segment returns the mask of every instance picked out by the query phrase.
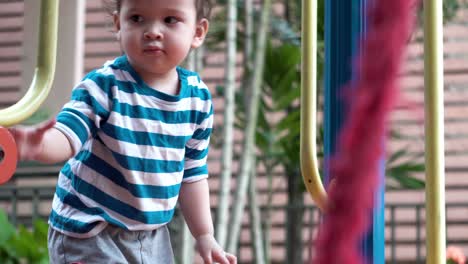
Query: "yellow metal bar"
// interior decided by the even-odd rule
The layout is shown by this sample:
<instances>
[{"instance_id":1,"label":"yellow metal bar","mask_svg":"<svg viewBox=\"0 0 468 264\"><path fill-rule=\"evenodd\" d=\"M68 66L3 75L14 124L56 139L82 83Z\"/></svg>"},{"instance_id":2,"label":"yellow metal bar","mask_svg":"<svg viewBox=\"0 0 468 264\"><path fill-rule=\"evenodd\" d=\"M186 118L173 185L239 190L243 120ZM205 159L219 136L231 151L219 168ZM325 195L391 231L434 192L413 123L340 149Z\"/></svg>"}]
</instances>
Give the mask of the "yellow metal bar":
<instances>
[{"instance_id":1,"label":"yellow metal bar","mask_svg":"<svg viewBox=\"0 0 468 264\"><path fill-rule=\"evenodd\" d=\"M56 58L57 42L58 20L58 12L59 0L42 0L39 27L39 42L37 62L33 79L28 91L17 103L5 109L0 109L0 126L10 126L19 123L32 115L37 110L47 97L51 87L54 77Z\"/></svg>"},{"instance_id":2,"label":"yellow metal bar","mask_svg":"<svg viewBox=\"0 0 468 264\"><path fill-rule=\"evenodd\" d=\"M445 179L444 170L445 166L444 161L444 107L443 92L444 88L443 71L443 0L424 0L424 33L425 83L425 142L426 184L426 226L427 240L426 244L427 259L426 263L431 264L439 264L446 263L445 248L446 231L445 222Z\"/></svg>"},{"instance_id":3,"label":"yellow metal bar","mask_svg":"<svg viewBox=\"0 0 468 264\"><path fill-rule=\"evenodd\" d=\"M300 154L301 170L306 188L319 208L325 210L326 204L327 196L319 174L317 158L316 134L317 116L317 89L316 85L317 73L317 0L302 0L302 45L301 100L301 113Z\"/></svg>"}]
</instances>

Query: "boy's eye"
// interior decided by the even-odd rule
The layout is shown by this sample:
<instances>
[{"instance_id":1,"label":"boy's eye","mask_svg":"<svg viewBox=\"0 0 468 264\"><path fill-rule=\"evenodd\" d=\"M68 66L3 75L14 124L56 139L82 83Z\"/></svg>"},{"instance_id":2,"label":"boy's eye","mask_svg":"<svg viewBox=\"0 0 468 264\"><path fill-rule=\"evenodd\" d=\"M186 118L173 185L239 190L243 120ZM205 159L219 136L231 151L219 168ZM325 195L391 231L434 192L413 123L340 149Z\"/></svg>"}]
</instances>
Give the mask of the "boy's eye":
<instances>
[{"instance_id":1,"label":"boy's eye","mask_svg":"<svg viewBox=\"0 0 468 264\"><path fill-rule=\"evenodd\" d=\"M178 22L179 21L176 17L172 16L168 16L170 17L166 17L164 20L165 23L170 24L174 24Z\"/></svg>"},{"instance_id":2,"label":"boy's eye","mask_svg":"<svg viewBox=\"0 0 468 264\"><path fill-rule=\"evenodd\" d=\"M142 16L138 15L132 15L131 17L130 15L130 20L133 22L142 22L143 18Z\"/></svg>"}]
</instances>

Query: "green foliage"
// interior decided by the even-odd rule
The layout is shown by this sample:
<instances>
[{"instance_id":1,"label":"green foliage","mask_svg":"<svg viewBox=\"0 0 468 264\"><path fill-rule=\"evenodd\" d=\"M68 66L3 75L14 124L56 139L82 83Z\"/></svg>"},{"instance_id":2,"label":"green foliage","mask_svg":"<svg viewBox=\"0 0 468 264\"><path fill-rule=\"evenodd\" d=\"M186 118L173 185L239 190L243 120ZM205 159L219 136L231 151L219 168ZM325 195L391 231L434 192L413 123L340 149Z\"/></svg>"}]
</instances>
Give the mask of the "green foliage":
<instances>
[{"instance_id":1,"label":"green foliage","mask_svg":"<svg viewBox=\"0 0 468 264\"><path fill-rule=\"evenodd\" d=\"M8 220L7 216L4 211L0 210L0 263L9 264L18 264L22 263L35 264L45 264L49 263L47 243L47 234L48 226L44 221L40 220L36 221L32 230L27 229L23 226L20 226L16 229Z\"/></svg>"},{"instance_id":2,"label":"green foliage","mask_svg":"<svg viewBox=\"0 0 468 264\"><path fill-rule=\"evenodd\" d=\"M288 44L284 44L276 47L270 45L265 58L266 62L263 93L264 95L261 109L259 115L261 121L258 125L257 132L257 146L263 153L267 153L272 164L281 164L286 168L296 168L300 166L299 161L300 147L299 143L300 131L300 109L298 104L300 96L300 67L301 55L299 46ZM420 162L419 156L410 155L408 148L403 148L390 154L386 162L386 176L391 179L388 183L388 188L402 188L419 189L424 188L424 182L416 177L415 174L424 172L424 163ZM318 136L318 149L322 149L323 142L322 137L322 124L317 124ZM322 76L323 63L318 63L318 76ZM323 157L323 153L319 152L318 157ZM273 115L280 118L271 118ZM259 160L265 159L259 156Z\"/></svg>"},{"instance_id":3,"label":"green foliage","mask_svg":"<svg viewBox=\"0 0 468 264\"><path fill-rule=\"evenodd\" d=\"M461 8L465 8L468 7L468 1L466 0L444 0L443 3L443 20L444 24L449 22L453 20L456 16L458 12ZM418 20L419 24L423 25L423 10L424 8L421 0L421 7L418 14Z\"/></svg>"},{"instance_id":4,"label":"green foliage","mask_svg":"<svg viewBox=\"0 0 468 264\"><path fill-rule=\"evenodd\" d=\"M468 1L466 0L444 0L443 3L443 9L444 23L448 22L452 20L456 17L458 11L463 7L467 7L468 5Z\"/></svg>"},{"instance_id":5,"label":"green foliage","mask_svg":"<svg viewBox=\"0 0 468 264\"><path fill-rule=\"evenodd\" d=\"M285 4L291 11L291 19L283 17L275 13L271 13L270 24L271 35L273 39L278 40L282 43L291 43L296 45L300 45L300 16L301 18L300 0L296 0L294 1L286 1ZM226 35L226 22L227 12L225 10L221 12L217 12L210 22L210 29L207 40L204 44L212 49L219 46L219 43L224 43ZM238 9L237 14L239 25L237 28L237 46L241 48L246 37L242 23L245 19L244 1L242 0L237 2ZM318 1L318 22L317 28L319 38L323 39L324 33L324 1ZM254 24L258 24L261 10L254 9ZM225 1L218 1L221 6L225 8ZM255 41L256 37L252 36L253 40Z\"/></svg>"},{"instance_id":6,"label":"green foliage","mask_svg":"<svg viewBox=\"0 0 468 264\"><path fill-rule=\"evenodd\" d=\"M269 159L270 163L284 166L284 168L290 168L299 167L299 152L300 142L299 138L300 134L300 107L299 103L300 93L300 63L301 59L300 48L296 45L286 44L275 47L270 44L266 50L263 92L262 102L259 113L259 123L257 127L257 146L267 157L257 157L260 162L265 162L265 158Z\"/></svg>"},{"instance_id":7,"label":"green foliage","mask_svg":"<svg viewBox=\"0 0 468 264\"><path fill-rule=\"evenodd\" d=\"M394 181L387 181L387 188L421 189L425 187L424 181L414 176L416 174L422 174L425 170L425 166L423 162L419 161L419 155L414 156L409 154L407 150L409 148L403 148L391 154L386 161L386 176Z\"/></svg>"}]
</instances>

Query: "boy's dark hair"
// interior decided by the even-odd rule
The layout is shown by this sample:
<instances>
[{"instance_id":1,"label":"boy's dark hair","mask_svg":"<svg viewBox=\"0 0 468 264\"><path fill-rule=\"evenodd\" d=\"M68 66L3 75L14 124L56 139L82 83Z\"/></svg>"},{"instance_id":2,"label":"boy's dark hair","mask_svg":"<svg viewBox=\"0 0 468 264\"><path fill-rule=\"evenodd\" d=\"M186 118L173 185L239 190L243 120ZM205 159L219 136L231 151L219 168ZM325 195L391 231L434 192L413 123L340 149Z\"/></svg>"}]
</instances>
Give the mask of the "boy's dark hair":
<instances>
[{"instance_id":1,"label":"boy's dark hair","mask_svg":"<svg viewBox=\"0 0 468 264\"><path fill-rule=\"evenodd\" d=\"M210 19L211 11L213 5L212 0L193 0L195 1L197 21L203 18L208 19ZM123 0L103 0L104 5L109 14L112 15L115 11L120 12L121 5Z\"/></svg>"}]
</instances>

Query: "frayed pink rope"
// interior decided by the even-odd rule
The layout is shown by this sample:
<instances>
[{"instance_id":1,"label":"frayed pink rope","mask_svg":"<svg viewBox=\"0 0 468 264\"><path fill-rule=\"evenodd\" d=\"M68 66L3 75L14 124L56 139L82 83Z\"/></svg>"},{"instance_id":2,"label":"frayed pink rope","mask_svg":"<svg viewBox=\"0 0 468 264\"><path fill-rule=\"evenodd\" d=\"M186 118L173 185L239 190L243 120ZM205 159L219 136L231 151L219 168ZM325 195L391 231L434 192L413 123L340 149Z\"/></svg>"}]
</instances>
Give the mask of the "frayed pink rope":
<instances>
[{"instance_id":1,"label":"frayed pink rope","mask_svg":"<svg viewBox=\"0 0 468 264\"><path fill-rule=\"evenodd\" d=\"M386 127L390 112L394 106L399 93L397 82L398 75L414 17L414 0L381 0L375 2L374 6L369 12L369 30L362 43L362 48L364 52L357 57L356 66L357 76L352 85L356 85L356 89L352 89L352 97L348 118L338 139L337 151L330 161L331 173L334 177L332 187L329 192L329 204L324 221L319 230L316 246L316 257L313 263L324 264L353 264L364 263L359 245L369 227L369 221L374 205L374 198L378 185L379 162L384 152L383 140L387 134Z\"/></svg>"}]
</instances>

